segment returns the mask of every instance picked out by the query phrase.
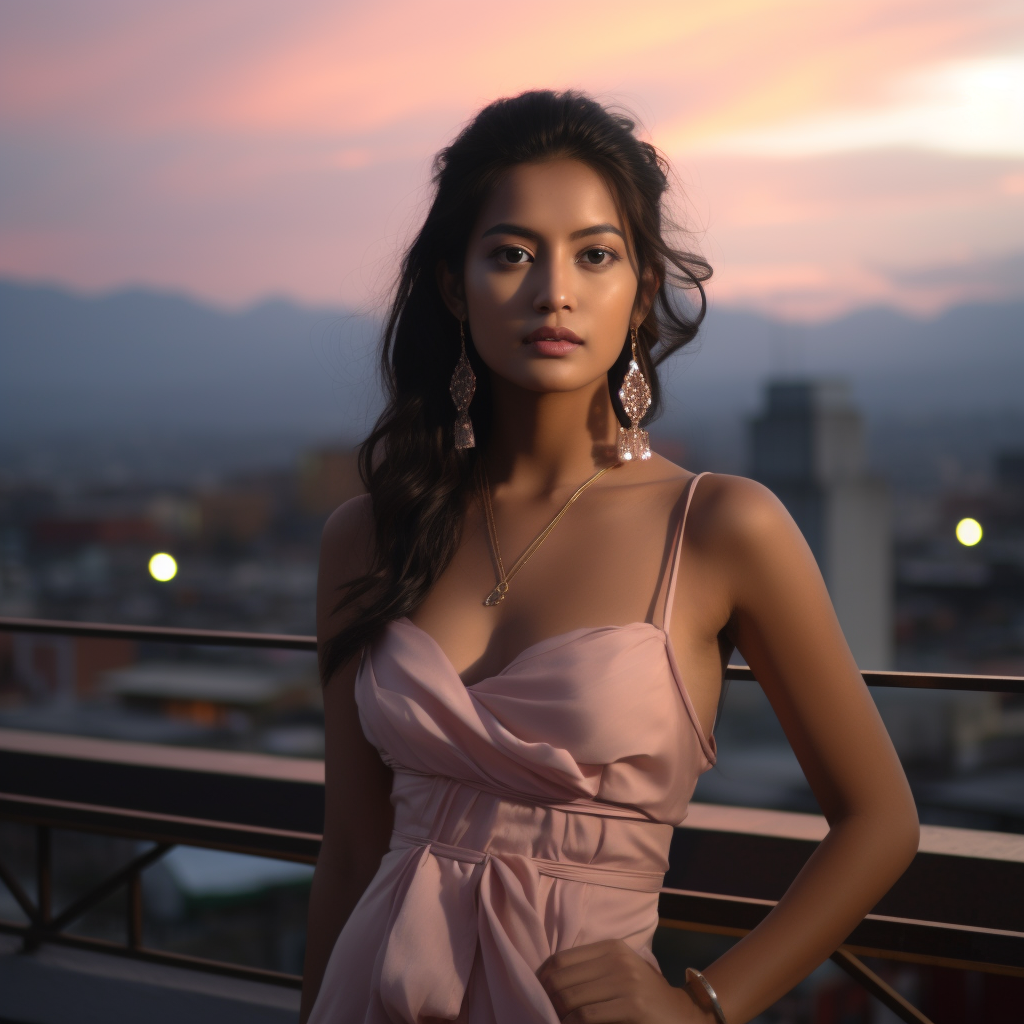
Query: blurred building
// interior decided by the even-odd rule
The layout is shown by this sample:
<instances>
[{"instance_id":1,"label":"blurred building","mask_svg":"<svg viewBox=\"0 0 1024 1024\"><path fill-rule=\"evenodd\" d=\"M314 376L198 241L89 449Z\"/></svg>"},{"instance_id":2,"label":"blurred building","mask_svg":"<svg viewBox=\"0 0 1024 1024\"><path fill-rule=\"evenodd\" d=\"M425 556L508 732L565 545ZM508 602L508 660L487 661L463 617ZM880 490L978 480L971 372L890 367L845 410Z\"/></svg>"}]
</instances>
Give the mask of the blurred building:
<instances>
[{"instance_id":1,"label":"blurred building","mask_svg":"<svg viewBox=\"0 0 1024 1024\"><path fill-rule=\"evenodd\" d=\"M137 645L131 641L25 633L13 634L4 634L10 652L12 677L36 703L51 700L73 701L94 696L100 679L104 673L134 664L137 654Z\"/></svg>"},{"instance_id":2,"label":"blurred building","mask_svg":"<svg viewBox=\"0 0 1024 1024\"><path fill-rule=\"evenodd\" d=\"M247 718L285 709L302 700L301 688L303 680L262 667L182 662L165 662L149 661L110 671L103 675L103 689L129 707L191 721L204 726L221 726L235 722L248 725Z\"/></svg>"},{"instance_id":3,"label":"blurred building","mask_svg":"<svg viewBox=\"0 0 1024 1024\"><path fill-rule=\"evenodd\" d=\"M250 544L267 534L274 519L275 509L274 495L267 489L254 486L220 487L203 493L199 496L199 514L202 537L209 542L229 542L240 545Z\"/></svg>"},{"instance_id":4,"label":"blurred building","mask_svg":"<svg viewBox=\"0 0 1024 1024\"><path fill-rule=\"evenodd\" d=\"M859 667L871 669L891 668L893 653L893 611L889 498L885 484L867 473L863 420L843 381L781 381L768 384L765 408L751 423L752 476L770 488L782 501L802 531L820 567L844 633Z\"/></svg>"},{"instance_id":5,"label":"blurred building","mask_svg":"<svg viewBox=\"0 0 1024 1024\"><path fill-rule=\"evenodd\" d=\"M896 543L897 631L901 668L1017 675L1024 674L1024 450L1016 448L997 452L989 479L968 487L949 488L930 497L929 514L901 524ZM981 527L975 538L961 539L957 526L971 518Z\"/></svg>"},{"instance_id":6,"label":"blurred building","mask_svg":"<svg viewBox=\"0 0 1024 1024\"><path fill-rule=\"evenodd\" d=\"M357 453L351 449L337 448L320 448L307 452L303 457L299 466L298 489L300 507L308 514L322 516L328 514L344 502L365 491L358 472Z\"/></svg>"}]
</instances>

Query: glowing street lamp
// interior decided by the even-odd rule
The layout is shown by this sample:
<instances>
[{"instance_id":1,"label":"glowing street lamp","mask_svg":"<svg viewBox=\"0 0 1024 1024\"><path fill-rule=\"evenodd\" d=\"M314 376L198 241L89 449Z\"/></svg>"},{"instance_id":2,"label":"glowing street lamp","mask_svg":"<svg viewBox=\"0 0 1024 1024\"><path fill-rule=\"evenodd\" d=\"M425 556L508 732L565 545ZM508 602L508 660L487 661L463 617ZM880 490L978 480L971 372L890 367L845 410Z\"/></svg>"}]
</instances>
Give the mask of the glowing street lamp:
<instances>
[{"instance_id":1,"label":"glowing street lamp","mask_svg":"<svg viewBox=\"0 0 1024 1024\"><path fill-rule=\"evenodd\" d=\"M982 539L983 533L982 527L976 519L968 517L959 521L955 531L957 540L963 545L970 547L975 546Z\"/></svg>"},{"instance_id":2,"label":"glowing street lamp","mask_svg":"<svg viewBox=\"0 0 1024 1024\"><path fill-rule=\"evenodd\" d=\"M177 564L175 560L170 554L161 552L153 555L149 561L148 566L150 574L156 581L167 582L174 578L177 573Z\"/></svg>"}]
</instances>

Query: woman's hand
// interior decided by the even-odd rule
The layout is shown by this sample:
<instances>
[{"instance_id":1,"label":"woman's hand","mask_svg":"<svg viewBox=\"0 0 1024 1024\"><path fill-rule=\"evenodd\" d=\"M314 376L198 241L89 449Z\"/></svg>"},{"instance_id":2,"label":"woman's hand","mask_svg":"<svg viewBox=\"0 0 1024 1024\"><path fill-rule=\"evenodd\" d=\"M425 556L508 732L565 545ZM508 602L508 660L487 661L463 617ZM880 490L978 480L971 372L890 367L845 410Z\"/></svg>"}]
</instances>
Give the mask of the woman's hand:
<instances>
[{"instance_id":1,"label":"woman's hand","mask_svg":"<svg viewBox=\"0 0 1024 1024\"><path fill-rule=\"evenodd\" d=\"M714 1019L698 1008L685 990L671 986L664 977L622 940L606 940L557 952L548 958L536 972L563 1024L703 1024Z\"/></svg>"}]
</instances>

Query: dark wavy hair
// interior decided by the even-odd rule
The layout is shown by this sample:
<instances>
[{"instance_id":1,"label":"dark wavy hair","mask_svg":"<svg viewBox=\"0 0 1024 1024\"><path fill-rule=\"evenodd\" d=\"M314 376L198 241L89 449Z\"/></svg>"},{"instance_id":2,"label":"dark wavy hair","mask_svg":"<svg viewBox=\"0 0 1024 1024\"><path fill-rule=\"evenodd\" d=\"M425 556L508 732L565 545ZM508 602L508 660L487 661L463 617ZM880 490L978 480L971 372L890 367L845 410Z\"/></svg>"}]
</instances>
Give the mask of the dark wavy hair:
<instances>
[{"instance_id":1,"label":"dark wavy hair","mask_svg":"<svg viewBox=\"0 0 1024 1024\"><path fill-rule=\"evenodd\" d=\"M608 109L580 92L531 91L487 105L433 161L434 198L422 228L406 253L384 327L379 361L387 404L359 451L360 474L371 498L376 540L369 572L345 585L337 609L354 602L355 612L344 627L322 646L321 675L326 682L337 668L375 638L388 622L414 611L447 567L460 543L462 521L480 447L486 447L491 427L491 397L488 373L467 336L467 354L477 376L477 389L470 411L479 448L459 451L453 447L454 410L448 384L460 352L459 323L442 300L437 273L443 263L455 274L461 272L472 228L492 188L513 166L557 158L575 158L597 171L609 186L628 225L639 280L657 285L653 306L638 331L638 360L651 385L653 400L646 422L659 410L660 392L656 366L694 338L707 309L703 284L712 274L710 265L698 255L672 247L663 237L667 226L661 202L668 187L668 164L652 145L637 138L633 119ZM612 402L621 424L629 426L617 397L630 357L629 338L608 375ZM678 289L696 290L700 302L678 302Z\"/></svg>"}]
</instances>

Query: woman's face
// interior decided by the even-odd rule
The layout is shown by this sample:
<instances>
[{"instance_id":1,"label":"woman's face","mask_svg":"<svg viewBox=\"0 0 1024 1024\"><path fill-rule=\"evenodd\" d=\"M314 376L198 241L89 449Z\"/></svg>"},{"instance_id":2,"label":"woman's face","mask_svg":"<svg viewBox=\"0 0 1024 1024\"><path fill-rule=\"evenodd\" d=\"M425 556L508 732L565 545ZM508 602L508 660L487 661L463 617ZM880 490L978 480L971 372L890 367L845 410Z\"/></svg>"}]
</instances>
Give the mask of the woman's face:
<instances>
[{"instance_id":1,"label":"woman's face","mask_svg":"<svg viewBox=\"0 0 1024 1024\"><path fill-rule=\"evenodd\" d=\"M625 225L605 180L586 164L569 158L515 166L492 192L471 232L463 273L464 312L478 354L495 375L532 392L575 391L603 378L619 355L630 328L637 297L638 279Z\"/></svg>"}]
</instances>

